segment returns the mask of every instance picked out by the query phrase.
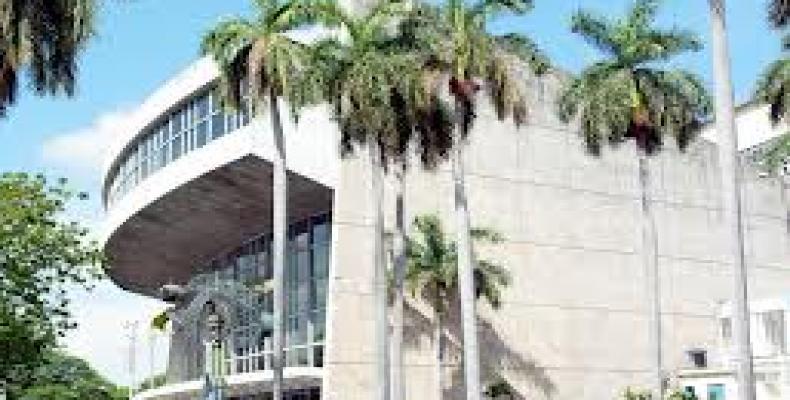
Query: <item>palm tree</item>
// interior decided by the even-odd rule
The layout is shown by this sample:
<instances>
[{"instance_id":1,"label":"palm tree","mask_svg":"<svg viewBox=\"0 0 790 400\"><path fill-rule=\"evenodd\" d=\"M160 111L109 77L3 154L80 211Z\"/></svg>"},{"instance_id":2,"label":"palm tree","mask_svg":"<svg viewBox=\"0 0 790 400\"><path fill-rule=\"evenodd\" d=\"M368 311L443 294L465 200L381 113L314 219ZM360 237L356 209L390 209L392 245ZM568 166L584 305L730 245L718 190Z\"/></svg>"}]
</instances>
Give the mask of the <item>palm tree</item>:
<instances>
[{"instance_id":1,"label":"palm tree","mask_svg":"<svg viewBox=\"0 0 790 400\"><path fill-rule=\"evenodd\" d=\"M341 144L345 154L353 153L361 147L366 147L370 158L371 188L370 196L373 221L373 284L375 319L376 379L376 398L382 400L390 397L390 363L389 359L387 277L383 239L383 174L393 166L404 162L404 155L415 132L415 113L413 103L418 83L418 70L414 54L408 50L398 32L392 29L411 7L406 1L383 1L374 5L366 15L345 10L330 2L322 3L318 8L318 15L324 24L341 28L343 40L329 39L317 43L314 50L315 60L311 74L325 85L324 97L330 104L341 131ZM396 365L395 370L398 387L393 391L400 396L402 392L400 370Z\"/></svg>"},{"instance_id":2,"label":"palm tree","mask_svg":"<svg viewBox=\"0 0 790 400\"><path fill-rule=\"evenodd\" d=\"M435 399L440 400L443 396L443 373L442 360L444 347L442 343L444 332L443 318L446 316L458 294L458 253L456 243L448 240L438 218L432 215L415 217L414 224L416 235L407 239L407 259L406 282L413 297L419 294L429 303L434 312L433 339L435 354L436 393ZM502 289L510 284L510 275L504 267L496 262L484 259L476 259L473 277L475 299L485 299L495 310L501 306ZM502 237L496 232L485 229L472 229L471 234L473 240L493 244L502 243Z\"/></svg>"},{"instance_id":3,"label":"palm tree","mask_svg":"<svg viewBox=\"0 0 790 400\"><path fill-rule=\"evenodd\" d=\"M638 155L640 191L641 195L642 255L647 277L650 308L650 347L653 376L652 390L655 398L663 398L660 292L654 215L651 208L649 156L660 150L664 136L673 136L681 149L686 146L696 130L710 113L711 101L699 79L687 71L662 69L661 63L680 53L700 50L702 46L697 37L689 31L677 30L661 30L653 26L659 2L655 0L638 0L630 9L625 18L613 20L585 11L579 11L572 17L572 30L601 51L607 58L588 67L567 86L557 103L560 119L568 123L579 115L583 138L590 153L599 156L603 141L613 145L634 138Z\"/></svg>"},{"instance_id":4,"label":"palm tree","mask_svg":"<svg viewBox=\"0 0 790 400\"><path fill-rule=\"evenodd\" d=\"M309 51L305 45L292 39L288 33L310 22L312 17L310 5L307 1L289 0L257 0L255 4L256 17L250 19L236 18L223 21L204 35L201 47L201 52L212 56L221 70L221 87L224 99L233 107L237 107L241 101L242 85L248 85L254 111L267 102L277 156L273 160L273 182L272 193L273 215L272 223L273 237L272 245L273 263L273 310L274 318L272 363L274 372L273 395L275 400L282 399L283 382L284 310L284 267L286 263L287 205L286 151L281 118L280 102L289 101L291 114L295 116L299 107L310 101L309 95L319 90L309 85L315 81L302 78L302 74L309 59Z\"/></svg>"},{"instance_id":5,"label":"palm tree","mask_svg":"<svg viewBox=\"0 0 790 400\"><path fill-rule=\"evenodd\" d=\"M450 119L454 131L451 155L458 250L458 268L463 327L465 380L468 400L477 400L481 394L473 280L473 253L464 175L463 153L466 139L475 117L475 98L481 82L500 119L511 117L518 125L526 120L527 112L525 95L520 89L520 77L513 73L516 61L527 62L537 74L548 70L548 61L529 38L513 33L495 36L486 32L486 22L504 12L522 14L532 8L532 0L499 0L472 2L451 0L440 7L420 6L406 25L407 31L419 52L425 55L423 85L436 91L448 83L453 102L453 111Z\"/></svg>"},{"instance_id":6,"label":"palm tree","mask_svg":"<svg viewBox=\"0 0 790 400\"><path fill-rule=\"evenodd\" d=\"M23 71L28 73L33 91L38 95L57 95L63 93L71 97L75 90L75 78L78 70L77 61L78 56L94 33L94 15L96 8L96 0L48 1L16 0L4 2L0 10L0 61L0 116L5 116L8 108L15 103L18 92L18 74Z\"/></svg>"},{"instance_id":7,"label":"palm tree","mask_svg":"<svg viewBox=\"0 0 790 400\"><path fill-rule=\"evenodd\" d=\"M734 359L738 398L745 400L754 400L756 396L750 337L750 316L748 302L748 283L745 256L745 243L743 222L742 187L742 174L736 127L729 54L726 33L726 11L725 0L709 0L711 19L713 64L716 102L715 109L716 128L718 133L718 149L722 180L722 206L725 223L728 229L726 242L732 251L733 273L733 324L735 351Z\"/></svg>"}]
</instances>

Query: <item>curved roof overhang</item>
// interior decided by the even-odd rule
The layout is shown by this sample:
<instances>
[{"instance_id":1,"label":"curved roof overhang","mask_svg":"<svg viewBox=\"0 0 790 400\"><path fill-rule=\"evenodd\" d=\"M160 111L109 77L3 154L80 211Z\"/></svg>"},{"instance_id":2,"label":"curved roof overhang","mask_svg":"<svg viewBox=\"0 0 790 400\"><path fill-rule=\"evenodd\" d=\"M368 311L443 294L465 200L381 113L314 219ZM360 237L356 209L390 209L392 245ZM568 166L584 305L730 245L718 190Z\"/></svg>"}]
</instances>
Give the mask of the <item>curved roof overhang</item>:
<instances>
[{"instance_id":1,"label":"curved roof overhang","mask_svg":"<svg viewBox=\"0 0 790 400\"><path fill-rule=\"evenodd\" d=\"M108 237L105 246L111 265L108 273L116 283L127 289L154 296L161 286L168 283L185 283L197 269L218 255L230 250L257 234L271 230L272 205L271 200L272 164L253 155L248 155L207 173L169 192L133 215ZM288 220L295 221L320 213L331 211L332 197L331 189L298 174L288 173Z\"/></svg>"},{"instance_id":2,"label":"curved roof overhang","mask_svg":"<svg viewBox=\"0 0 790 400\"><path fill-rule=\"evenodd\" d=\"M200 267L224 251L231 249L257 234L270 231L272 160L275 154L271 130L266 118L258 118L249 125L215 140L175 161L146 178L117 201L107 212L101 241L110 260L108 274L120 287L140 293L155 296L161 285L168 283L183 283ZM332 192L339 175L340 161L336 129L330 124L325 108L316 108L303 113L298 126L285 118L285 140L288 174L288 217L292 221L331 210Z\"/></svg>"}]
</instances>

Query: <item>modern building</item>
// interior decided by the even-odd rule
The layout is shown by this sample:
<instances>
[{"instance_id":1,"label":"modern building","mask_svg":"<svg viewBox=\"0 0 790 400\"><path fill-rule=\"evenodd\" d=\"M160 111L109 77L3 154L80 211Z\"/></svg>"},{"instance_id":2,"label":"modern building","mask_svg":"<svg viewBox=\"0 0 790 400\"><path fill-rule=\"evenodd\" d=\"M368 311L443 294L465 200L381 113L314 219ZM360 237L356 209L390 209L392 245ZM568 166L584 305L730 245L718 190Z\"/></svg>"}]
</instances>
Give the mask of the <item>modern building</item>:
<instances>
[{"instance_id":1,"label":"modern building","mask_svg":"<svg viewBox=\"0 0 790 400\"><path fill-rule=\"evenodd\" d=\"M507 264L513 278L498 312L479 304L482 371L486 382L502 377L524 399L610 400L627 386L645 386L650 376L645 272L640 261L639 192L636 155L631 142L605 151L599 159L587 155L576 128L558 122L553 109L562 78L553 74L539 79L524 73L524 84L530 97L530 122L522 127L498 121L492 109L483 102L465 153L472 225L494 228L507 238L500 247L475 249ZM214 90L219 72L213 63L204 58L174 77L143 102L110 153L102 194L107 210L104 246L111 259L110 276L121 288L158 298L164 289L177 284L183 292L175 306L166 386L139 394L139 399L184 399L198 397L208 365L208 305L220 308L226 393L238 399L265 398L271 388L270 297L271 172L274 149L268 118L243 111L228 112L219 107ZM341 159L336 128L323 107L306 110L297 123L285 117L288 179L289 254L287 268L287 367L284 372L289 399L369 400L373 397L375 362L372 273L372 227L369 166L364 151ZM687 351L695 349L718 349L721 303L731 298L732 268L725 245L716 146L701 138L682 154L668 143L651 161L652 189L657 223L666 373L672 377L689 367ZM746 222L751 293L763 298L786 294L790 285L790 235L779 183L750 172L745 189ZM435 393L429 309L417 299L409 299L405 320L405 399L431 399ZM411 170L406 177L404 205L408 217L434 212L452 229L452 182L447 164L434 171ZM449 317L444 380L446 399L460 399L463 388L457 319ZM394 229L394 181L386 182L386 230Z\"/></svg>"}]
</instances>

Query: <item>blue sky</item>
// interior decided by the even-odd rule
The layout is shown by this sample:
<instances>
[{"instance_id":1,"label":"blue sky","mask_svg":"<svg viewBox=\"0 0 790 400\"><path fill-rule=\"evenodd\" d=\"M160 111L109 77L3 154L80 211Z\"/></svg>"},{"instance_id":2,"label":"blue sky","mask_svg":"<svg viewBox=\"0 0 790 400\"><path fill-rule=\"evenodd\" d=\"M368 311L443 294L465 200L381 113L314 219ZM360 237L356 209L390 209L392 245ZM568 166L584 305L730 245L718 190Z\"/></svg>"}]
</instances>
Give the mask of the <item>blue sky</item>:
<instances>
[{"instance_id":1,"label":"blue sky","mask_svg":"<svg viewBox=\"0 0 790 400\"><path fill-rule=\"evenodd\" d=\"M74 216L94 227L101 218L101 210L97 202L102 152L114 133L123 128L123 116L167 79L196 59L200 34L224 16L249 12L249 0L106 0L100 15L99 34L82 57L77 96L71 99L38 98L23 90L20 100L0 126L0 171L15 170L35 171L70 178L76 187L92 194L92 200L73 211ZM77 316L83 326L69 337L68 344L72 351L91 360L96 367L118 382L127 382L120 327L124 319L146 319L161 305L122 292L106 282L93 294L76 296ZM512 30L526 33L533 37L559 67L574 72L596 60L599 54L567 30L570 14L581 6L607 14L620 14L629 0L536 0L536 9L529 16L504 18L490 26L496 32ZM730 39L736 97L740 102L747 99L757 76L766 64L779 56L778 35L766 29L763 1L729 1ZM695 30L709 44L708 0L666 0L660 16L660 23L666 26L674 25ZM673 64L698 72L706 83L712 84L709 51L707 47L704 51L679 58ZM165 358L161 355L156 363L160 368ZM139 362L145 366L147 350Z\"/></svg>"}]
</instances>

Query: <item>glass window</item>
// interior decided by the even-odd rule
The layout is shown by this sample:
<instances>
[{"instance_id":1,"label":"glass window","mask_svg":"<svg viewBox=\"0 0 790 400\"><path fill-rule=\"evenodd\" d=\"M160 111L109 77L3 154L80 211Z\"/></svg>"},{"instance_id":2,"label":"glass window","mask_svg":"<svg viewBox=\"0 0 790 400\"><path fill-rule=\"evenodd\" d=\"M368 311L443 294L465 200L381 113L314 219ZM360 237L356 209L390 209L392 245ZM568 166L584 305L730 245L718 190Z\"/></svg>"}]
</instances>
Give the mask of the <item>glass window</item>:
<instances>
[{"instance_id":1,"label":"glass window","mask_svg":"<svg viewBox=\"0 0 790 400\"><path fill-rule=\"evenodd\" d=\"M197 99L195 103L195 119L199 120L204 118L208 116L209 112L209 98L208 94L204 94Z\"/></svg>"},{"instance_id":2,"label":"glass window","mask_svg":"<svg viewBox=\"0 0 790 400\"><path fill-rule=\"evenodd\" d=\"M315 278L327 278L328 274L329 260L329 246L325 244L321 245L314 245L312 251L313 258L312 267L312 276Z\"/></svg>"},{"instance_id":3,"label":"glass window","mask_svg":"<svg viewBox=\"0 0 790 400\"><path fill-rule=\"evenodd\" d=\"M160 145L159 158L159 164L161 168L166 165L168 161L168 156L170 152L170 135L169 126L166 121L159 131L159 141Z\"/></svg>"},{"instance_id":4,"label":"glass window","mask_svg":"<svg viewBox=\"0 0 790 400\"><path fill-rule=\"evenodd\" d=\"M762 313L762 320L765 337L765 341L769 348L769 352L772 354L784 354L786 349L785 330L785 323L784 312L781 310L776 310Z\"/></svg>"},{"instance_id":5,"label":"glass window","mask_svg":"<svg viewBox=\"0 0 790 400\"><path fill-rule=\"evenodd\" d=\"M142 180L148 176L148 144L147 137L140 142L138 150L140 155L140 179Z\"/></svg>"},{"instance_id":6,"label":"glass window","mask_svg":"<svg viewBox=\"0 0 790 400\"><path fill-rule=\"evenodd\" d=\"M223 136L225 132L225 124L226 118L225 114L221 111L219 111L212 116L211 123L211 134L212 138L217 138Z\"/></svg>"},{"instance_id":7,"label":"glass window","mask_svg":"<svg viewBox=\"0 0 790 400\"><path fill-rule=\"evenodd\" d=\"M330 231L328 222L326 217L322 216L314 219L312 228L313 234L313 243L326 243L330 242L330 237L331 233Z\"/></svg>"},{"instance_id":8,"label":"glass window","mask_svg":"<svg viewBox=\"0 0 790 400\"><path fill-rule=\"evenodd\" d=\"M202 121L197 124L196 129L195 147L198 148L202 147L206 144L207 140L208 132L208 121Z\"/></svg>"},{"instance_id":9,"label":"glass window","mask_svg":"<svg viewBox=\"0 0 790 400\"><path fill-rule=\"evenodd\" d=\"M182 137L181 133L174 134L174 136L170 144L171 148L171 155L170 159L173 161L177 160L181 156L182 150Z\"/></svg>"}]
</instances>

